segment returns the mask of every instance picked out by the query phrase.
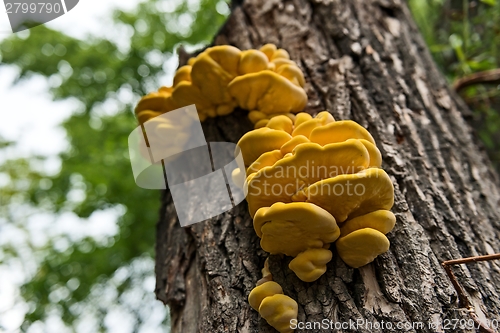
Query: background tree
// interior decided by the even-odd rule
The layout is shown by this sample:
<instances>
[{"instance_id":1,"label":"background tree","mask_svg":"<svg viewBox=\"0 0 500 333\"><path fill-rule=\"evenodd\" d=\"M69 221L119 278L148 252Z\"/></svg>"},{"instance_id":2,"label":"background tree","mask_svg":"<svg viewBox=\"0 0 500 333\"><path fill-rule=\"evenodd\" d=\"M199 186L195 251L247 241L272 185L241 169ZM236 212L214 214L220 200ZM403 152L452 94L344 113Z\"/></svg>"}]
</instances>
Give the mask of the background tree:
<instances>
[{"instance_id":1,"label":"background tree","mask_svg":"<svg viewBox=\"0 0 500 333\"><path fill-rule=\"evenodd\" d=\"M21 246L15 239L2 244L0 263L13 266L21 259L20 264L26 266L27 281L22 285L21 294L28 306L22 327L23 332L38 326L52 316L60 317L71 331L108 331L107 321L111 312L119 310L135 332L146 328L155 305L153 293L144 291L144 280L153 275L154 228L159 208L158 192L137 188L132 176L128 155L127 138L132 129L137 126L132 110L140 96L160 85L159 80L165 80L166 63L180 44L193 47L207 44L224 21L228 8L225 2L216 0L203 0L195 2L142 1L132 12L114 11L115 28L130 36L125 48L116 41L92 37L80 40L43 26L34 27L26 34L15 34L0 43L1 65L15 64L20 70L16 83L39 74L57 83L50 89L55 100L73 98L78 100L78 109L62 124L69 142L69 148L59 156L61 163L60 172L48 175L43 168L44 156L34 156L6 161L0 168L0 175L7 175L8 182L0 188L0 226L10 227L29 234L27 222L30 216L47 212L58 215L74 211L79 217L87 218L95 212L113 208L120 214L116 235L102 239L86 238L74 240L65 235L57 236L41 246L29 241ZM34 259L27 262L25 252L31 252ZM10 149L14 143L4 143L4 150ZM162 329L156 329L163 332L168 323L167 315Z\"/></svg>"},{"instance_id":2,"label":"background tree","mask_svg":"<svg viewBox=\"0 0 500 333\"><path fill-rule=\"evenodd\" d=\"M388 236L391 242L390 251L378 257L373 263L358 269L351 269L338 258L329 263L327 273L314 283L302 283L288 268L289 259L270 255L270 268L274 280L283 286L285 293L299 302L299 321L320 321L325 318L340 322L364 320L373 324L392 323L393 330L362 327L343 331L370 332L399 331L396 323L425 323L423 328L414 327L409 331L430 332L442 330L429 327L429 323L445 324L444 319L472 320L471 312L482 320L500 318L500 269L497 263L457 267L455 271L472 304L469 309L465 308L440 264L443 260L500 252L500 246L497 240L500 235L498 178L463 116L468 108L449 87L436 67L415 25L405 2L394 0L313 1L305 0L281 1L246 0L234 4L231 15L215 39L215 44L231 44L243 49L254 48L270 42L286 49L305 73L310 101L306 110L312 114L327 109L338 119L353 119L367 128L373 135L384 157L383 167L394 180L396 227ZM177 221L171 196L166 190L157 231L156 269L158 297L170 306L173 332L269 332L273 331L248 304L246 298L258 279L266 256L261 249L245 204L208 221L181 229ZM252 127L241 111L228 116L209 120L203 125L208 141L237 140ZM455 332L467 332L475 329L453 327Z\"/></svg>"}]
</instances>

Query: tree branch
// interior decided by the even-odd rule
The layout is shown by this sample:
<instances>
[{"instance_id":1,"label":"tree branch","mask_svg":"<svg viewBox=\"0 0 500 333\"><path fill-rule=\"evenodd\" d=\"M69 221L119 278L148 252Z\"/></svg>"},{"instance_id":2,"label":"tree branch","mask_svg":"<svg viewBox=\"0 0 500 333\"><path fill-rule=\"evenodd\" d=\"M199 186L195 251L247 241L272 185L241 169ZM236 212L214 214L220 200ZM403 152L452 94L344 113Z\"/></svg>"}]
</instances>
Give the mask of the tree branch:
<instances>
[{"instance_id":1,"label":"tree branch","mask_svg":"<svg viewBox=\"0 0 500 333\"><path fill-rule=\"evenodd\" d=\"M456 92L458 92L463 89L469 86L477 84L488 83L500 83L500 68L491 70L478 72L464 77L457 80L453 83L453 87Z\"/></svg>"}]
</instances>

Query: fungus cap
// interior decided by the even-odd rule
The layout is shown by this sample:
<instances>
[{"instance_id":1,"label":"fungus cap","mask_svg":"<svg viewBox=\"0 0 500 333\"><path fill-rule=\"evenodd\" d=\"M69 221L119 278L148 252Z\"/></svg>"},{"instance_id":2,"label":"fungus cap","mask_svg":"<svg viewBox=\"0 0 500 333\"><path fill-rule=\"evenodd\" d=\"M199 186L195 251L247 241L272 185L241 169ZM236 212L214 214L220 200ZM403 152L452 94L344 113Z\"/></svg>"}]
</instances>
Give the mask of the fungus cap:
<instances>
[{"instance_id":1,"label":"fungus cap","mask_svg":"<svg viewBox=\"0 0 500 333\"><path fill-rule=\"evenodd\" d=\"M176 104L180 107L195 104L196 108L198 112L213 117L215 116L215 106L207 99L202 95L200 89L196 85L191 82L185 81L180 81L174 88L172 94L172 98Z\"/></svg>"},{"instance_id":2,"label":"fungus cap","mask_svg":"<svg viewBox=\"0 0 500 333\"><path fill-rule=\"evenodd\" d=\"M136 115L138 121L141 125L147 121L160 115L163 114L163 113L159 111L143 110L144 111L139 111Z\"/></svg>"},{"instance_id":3,"label":"fungus cap","mask_svg":"<svg viewBox=\"0 0 500 333\"><path fill-rule=\"evenodd\" d=\"M256 122L254 128L257 129L264 127L266 127L267 123L268 123L269 119L265 118L267 119L262 119Z\"/></svg>"},{"instance_id":4,"label":"fungus cap","mask_svg":"<svg viewBox=\"0 0 500 333\"><path fill-rule=\"evenodd\" d=\"M259 50L251 49L249 50L241 51L240 62L239 60L238 71L239 75L242 75L259 72L268 69L268 65L269 61L265 54Z\"/></svg>"},{"instance_id":5,"label":"fungus cap","mask_svg":"<svg viewBox=\"0 0 500 333\"><path fill-rule=\"evenodd\" d=\"M210 104L215 105L213 112L207 114L214 118L217 114L217 106L221 105L225 105L224 113L228 114L228 109L233 110L236 104L227 89L228 85L238 74L238 69L241 51L233 46L226 45L210 47L197 56L192 66L191 75L192 84L198 87L201 97L207 100Z\"/></svg>"},{"instance_id":6,"label":"fungus cap","mask_svg":"<svg viewBox=\"0 0 500 333\"><path fill-rule=\"evenodd\" d=\"M322 248L325 243L332 243L339 237L340 231L333 216L323 209L315 205L307 203L275 203L270 207L262 208L257 211L254 218L254 228L258 236L261 237L261 247L266 251L272 254L283 254L296 257L299 253L311 248Z\"/></svg>"},{"instance_id":7,"label":"fungus cap","mask_svg":"<svg viewBox=\"0 0 500 333\"><path fill-rule=\"evenodd\" d=\"M247 170L247 174L251 174L257 172L263 168L265 167L274 165L277 162L283 158L283 153L279 150L274 150L262 154L259 158L250 165Z\"/></svg>"},{"instance_id":8,"label":"fungus cap","mask_svg":"<svg viewBox=\"0 0 500 333\"><path fill-rule=\"evenodd\" d=\"M285 143L289 141L291 137L288 133L279 130L275 130L265 127L264 127L246 133L237 143L238 148L241 149L242 156L245 166L249 166L264 153L270 151L278 149Z\"/></svg>"},{"instance_id":9,"label":"fungus cap","mask_svg":"<svg viewBox=\"0 0 500 333\"><path fill-rule=\"evenodd\" d=\"M266 127L277 130L281 130L286 132L291 135L293 128L293 121L288 117L283 115L279 115L270 119L267 124Z\"/></svg>"},{"instance_id":10,"label":"fungus cap","mask_svg":"<svg viewBox=\"0 0 500 333\"><path fill-rule=\"evenodd\" d=\"M294 196L304 187L315 183L321 180L335 177L341 174L352 174L367 168L370 160L367 149L359 140L350 140L340 143L330 144L323 147L315 143L304 143L296 146L290 155L286 155L271 166L261 168L251 180L247 180L248 184L247 200L251 217L255 214L256 210L262 207L268 207L276 202L306 201L302 199L295 200Z\"/></svg>"},{"instance_id":11,"label":"fungus cap","mask_svg":"<svg viewBox=\"0 0 500 333\"><path fill-rule=\"evenodd\" d=\"M302 135L308 138L311 135L312 131L318 127L322 127L328 124L336 122L334 118L328 111L323 111L319 113L314 118L310 118L306 116L301 116L301 118L296 120L295 128L292 133L292 136ZM314 143L315 141L310 140Z\"/></svg>"},{"instance_id":12,"label":"fungus cap","mask_svg":"<svg viewBox=\"0 0 500 333\"><path fill-rule=\"evenodd\" d=\"M312 116L309 114L305 112L301 112L296 115L296 116L294 124L295 126L296 127L303 123L304 122L309 120L312 119Z\"/></svg>"},{"instance_id":13,"label":"fungus cap","mask_svg":"<svg viewBox=\"0 0 500 333\"><path fill-rule=\"evenodd\" d=\"M275 294L275 295L264 298L259 308L260 315L273 327L281 333L288 333L293 332L290 326L290 321L297 318L298 312L298 307L297 302L288 296L281 294Z\"/></svg>"},{"instance_id":14,"label":"fungus cap","mask_svg":"<svg viewBox=\"0 0 500 333\"><path fill-rule=\"evenodd\" d=\"M277 283L273 281L269 281L255 287L250 293L248 297L248 301L252 308L258 311L262 301L264 298L278 294L283 294L282 287Z\"/></svg>"},{"instance_id":15,"label":"fungus cap","mask_svg":"<svg viewBox=\"0 0 500 333\"><path fill-rule=\"evenodd\" d=\"M315 142L321 145L325 145L331 143L342 142L348 139L364 139L375 145L375 142L371 134L363 127L354 121L347 120L329 123L328 125L318 127L312 130L310 134L309 138L311 142Z\"/></svg>"},{"instance_id":16,"label":"fungus cap","mask_svg":"<svg viewBox=\"0 0 500 333\"><path fill-rule=\"evenodd\" d=\"M289 53L284 49L280 49L282 48L275 50L271 57L271 61L281 58L288 59L290 59Z\"/></svg>"},{"instance_id":17,"label":"fungus cap","mask_svg":"<svg viewBox=\"0 0 500 333\"><path fill-rule=\"evenodd\" d=\"M259 49L262 52L267 56L268 60L272 60L271 59L273 55L275 51L276 53L277 48L275 44L267 43L269 44L266 44Z\"/></svg>"},{"instance_id":18,"label":"fungus cap","mask_svg":"<svg viewBox=\"0 0 500 333\"><path fill-rule=\"evenodd\" d=\"M193 119L189 117L175 118L156 117L152 119L149 119L144 125L146 128L149 146L161 147L163 156L170 156L181 152L186 143L188 142L192 129ZM165 140L165 138L170 138L170 140Z\"/></svg>"},{"instance_id":19,"label":"fungus cap","mask_svg":"<svg viewBox=\"0 0 500 333\"><path fill-rule=\"evenodd\" d=\"M253 124L255 124L259 121L265 119L267 119L268 115L260 111L254 110L249 112L248 117Z\"/></svg>"},{"instance_id":20,"label":"fungus cap","mask_svg":"<svg viewBox=\"0 0 500 333\"><path fill-rule=\"evenodd\" d=\"M302 281L307 282L312 282L316 280L326 272L326 264L331 261L332 257L332 252L327 249L321 248L313 248L300 253L289 263L289 267Z\"/></svg>"},{"instance_id":21,"label":"fungus cap","mask_svg":"<svg viewBox=\"0 0 500 333\"><path fill-rule=\"evenodd\" d=\"M303 88L294 84L286 78L270 70L264 70L259 72L248 74L234 78L228 85L229 94L236 100L241 108L249 110L257 110L267 114L290 112L297 113L305 108L307 101L307 96Z\"/></svg>"},{"instance_id":22,"label":"fungus cap","mask_svg":"<svg viewBox=\"0 0 500 333\"><path fill-rule=\"evenodd\" d=\"M391 211L387 210L377 210L367 214L359 216L349 220L345 221L340 228L342 237L347 235L357 230L365 228L371 228L377 230L382 233L386 234L391 231L394 227L396 221L396 217Z\"/></svg>"},{"instance_id":23,"label":"fungus cap","mask_svg":"<svg viewBox=\"0 0 500 333\"><path fill-rule=\"evenodd\" d=\"M359 139L360 142L364 145L368 152L370 157L370 162L369 167L371 167L380 168L380 167L382 163L382 158L381 154L379 150L375 145L368 141L364 139Z\"/></svg>"},{"instance_id":24,"label":"fungus cap","mask_svg":"<svg viewBox=\"0 0 500 333\"><path fill-rule=\"evenodd\" d=\"M300 135L293 137L290 141L286 142L280 149L282 155L285 155L292 152L295 148L297 146L304 143L308 143L310 142L306 137L302 135Z\"/></svg>"},{"instance_id":25,"label":"fungus cap","mask_svg":"<svg viewBox=\"0 0 500 333\"><path fill-rule=\"evenodd\" d=\"M276 66L276 73L288 79L289 81L298 86L303 87L305 86L305 79L302 72L298 66L293 62L289 60L289 63L282 64L281 66ZM275 60L273 62L276 64Z\"/></svg>"},{"instance_id":26,"label":"fungus cap","mask_svg":"<svg viewBox=\"0 0 500 333\"><path fill-rule=\"evenodd\" d=\"M240 168L236 168L232 171L231 175L233 183L239 188L242 189L245 187L246 173L242 171L242 170L241 166Z\"/></svg>"},{"instance_id":27,"label":"fungus cap","mask_svg":"<svg viewBox=\"0 0 500 333\"><path fill-rule=\"evenodd\" d=\"M178 84L183 81L191 82L191 74L192 66L186 65L179 68L174 75L173 84L174 87Z\"/></svg>"},{"instance_id":28,"label":"fungus cap","mask_svg":"<svg viewBox=\"0 0 500 333\"><path fill-rule=\"evenodd\" d=\"M377 230L369 228L364 228L355 231L345 236L338 239L336 243L337 252L342 260L348 265L354 268L358 268L371 262L379 255L388 251L390 243L386 236L384 234Z\"/></svg>"},{"instance_id":29,"label":"fungus cap","mask_svg":"<svg viewBox=\"0 0 500 333\"><path fill-rule=\"evenodd\" d=\"M135 109L135 112L138 118L142 112L149 111L153 111L163 113L173 110L177 108L177 106L174 102L171 96L173 89L166 87L161 87L157 92L153 92L146 95L142 97ZM140 123L142 124L147 120L145 115L142 115Z\"/></svg>"},{"instance_id":30,"label":"fungus cap","mask_svg":"<svg viewBox=\"0 0 500 333\"><path fill-rule=\"evenodd\" d=\"M371 168L359 172L355 174L340 175L332 178L320 181L297 193L293 199L296 201L305 201L316 204L331 213L338 222L343 222L350 218L356 217L379 209L388 210L392 207L394 200L394 188L390 178L384 170L376 168Z\"/></svg>"}]
</instances>

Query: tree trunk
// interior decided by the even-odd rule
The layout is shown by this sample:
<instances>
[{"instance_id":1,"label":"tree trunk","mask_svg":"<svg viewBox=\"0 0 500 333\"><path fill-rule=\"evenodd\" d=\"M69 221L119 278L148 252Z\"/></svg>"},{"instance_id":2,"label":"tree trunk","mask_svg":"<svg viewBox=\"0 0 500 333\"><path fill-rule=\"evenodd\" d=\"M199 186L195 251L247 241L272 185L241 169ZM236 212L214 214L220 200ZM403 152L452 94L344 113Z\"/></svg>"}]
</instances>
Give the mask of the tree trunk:
<instances>
[{"instance_id":1,"label":"tree trunk","mask_svg":"<svg viewBox=\"0 0 500 333\"><path fill-rule=\"evenodd\" d=\"M302 282L287 268L291 258L270 255L270 268L274 279L299 305L298 320L302 322L321 322L324 318L339 323L366 321L365 325L344 327L338 332L475 332L477 329L455 327L447 320L462 319L471 324L471 311L482 321L500 319L500 265L494 261L455 266L453 270L472 303L471 309L465 309L441 264L445 260L500 252L500 223L498 179L477 140L463 117L469 110L451 89L438 71L412 19L405 2L398 0L247 0L240 4L235 4L230 17L215 39L215 44L231 44L241 49L256 48L266 43L273 43L287 50L305 73L309 101L306 111L312 114L328 109L337 120L352 119L367 128L374 137L383 156L383 167L392 178L395 188L395 204L392 210L397 218L396 227L388 235L391 245L390 250L359 270L348 267L335 254L325 274L313 283ZM261 249L245 202L219 217L184 228L179 225L169 190L163 192L160 219L157 227L156 296L170 307L172 332L275 332L248 304L247 297L259 278L267 254ZM242 110L203 123L207 141L235 142L253 127ZM320 332L332 329L315 328L295 331Z\"/></svg>"}]
</instances>

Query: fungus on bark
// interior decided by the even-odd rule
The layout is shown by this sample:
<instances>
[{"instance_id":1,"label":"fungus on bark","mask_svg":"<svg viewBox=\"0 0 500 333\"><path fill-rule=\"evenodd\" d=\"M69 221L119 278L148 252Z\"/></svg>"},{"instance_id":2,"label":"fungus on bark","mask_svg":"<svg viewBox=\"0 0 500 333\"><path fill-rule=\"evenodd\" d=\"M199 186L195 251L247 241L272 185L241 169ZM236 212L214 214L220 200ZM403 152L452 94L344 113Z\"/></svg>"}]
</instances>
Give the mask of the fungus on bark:
<instances>
[{"instance_id":1,"label":"fungus on bark","mask_svg":"<svg viewBox=\"0 0 500 333\"><path fill-rule=\"evenodd\" d=\"M268 260L262 270L263 278L257 282L257 286L251 291L248 297L248 301L251 307L259 312L259 313L268 323L281 333L288 333L294 331L290 329L290 320L297 319L298 311L298 307L297 302L288 296L284 295L282 288L278 283L272 281L272 276L268 268Z\"/></svg>"},{"instance_id":2,"label":"fungus on bark","mask_svg":"<svg viewBox=\"0 0 500 333\"><path fill-rule=\"evenodd\" d=\"M165 113L187 105L195 104L201 121L209 117L213 117L230 114L237 106L250 111L249 119L260 127L275 115L288 115L302 111L307 102L307 96L304 89L305 82L303 74L299 68L289 57L288 53L272 44L268 44L259 50L248 50L242 51L235 47L227 45L215 46L208 48L195 57L189 59L188 64L179 68L175 74L172 87L162 87L159 92L146 95L138 104L138 108L142 111L148 111L139 119L150 118L159 112Z\"/></svg>"},{"instance_id":3,"label":"fungus on bark","mask_svg":"<svg viewBox=\"0 0 500 333\"><path fill-rule=\"evenodd\" d=\"M254 225L263 249L272 254L280 253L294 257L289 267L304 281L314 281L322 275L329 259L328 242L312 244L307 236L307 231L301 229L301 221L310 227L322 224L318 220L327 221L326 215L341 226L343 240L337 248L339 255L349 265L358 267L372 261L375 257L388 250L388 242L384 234L392 230L396 217L389 211L394 201L394 191L392 183L385 171L380 169L382 158L373 138L367 130L353 121L336 121L326 110L315 117L300 112L293 117L278 116L268 120L265 127L246 133L237 144L244 158L246 173L238 172L239 177L246 177L245 186L250 215L254 218ZM369 251L365 245L354 249L353 243L363 243L363 237L373 249ZM311 206L293 206L301 204Z\"/></svg>"},{"instance_id":4,"label":"fungus on bark","mask_svg":"<svg viewBox=\"0 0 500 333\"><path fill-rule=\"evenodd\" d=\"M240 50L231 46L217 46L209 48L190 60L175 73L173 88L161 87L159 91L146 95L139 103L135 111L141 125L154 126L160 140L163 129L177 129L175 140L177 148L188 137L190 125L194 119L178 123L166 123L155 116L195 103L200 120L230 113L236 107L246 109L255 129L245 134L237 143L236 156L241 152L243 159L231 175L236 184L245 190L250 213L262 248L269 253L294 257L288 267L303 281L312 282L320 278L326 271L326 265L333 257L329 244L335 243L338 255L349 265L356 268L369 263L390 247L386 235L395 225L395 216L389 211L394 201L394 189L389 176L381 168L382 158L373 138L365 128L350 120L336 121L328 111L320 112L314 117L302 111L307 102L304 77L297 65L290 59L288 53L272 44L268 44L257 50ZM297 302L284 294L280 285L273 281L266 261L262 278L249 295L249 303L272 326L281 332L291 332L289 320L297 318ZM281 193L272 193L278 188Z\"/></svg>"},{"instance_id":5,"label":"fungus on bark","mask_svg":"<svg viewBox=\"0 0 500 333\"><path fill-rule=\"evenodd\" d=\"M261 247L267 252L274 254L283 254L295 257L300 253L312 248L322 248L326 245L334 242L340 236L340 230L333 216L323 209L313 204L301 202L290 203L289 204L278 202L269 207L260 208L254 216L254 228L257 234L261 239Z\"/></svg>"}]
</instances>

